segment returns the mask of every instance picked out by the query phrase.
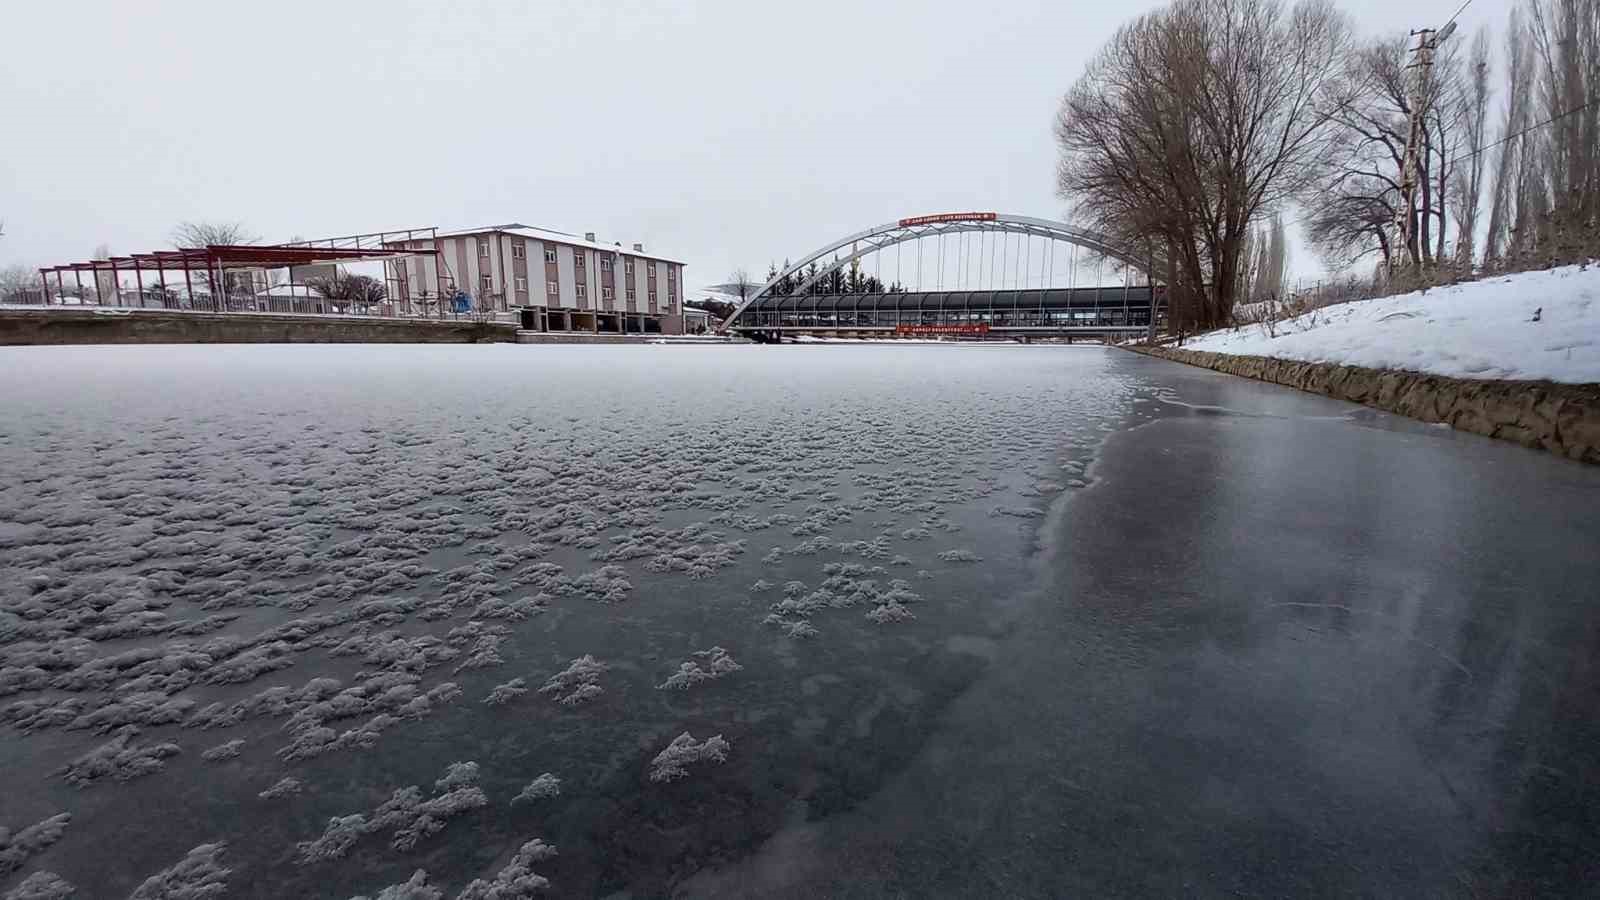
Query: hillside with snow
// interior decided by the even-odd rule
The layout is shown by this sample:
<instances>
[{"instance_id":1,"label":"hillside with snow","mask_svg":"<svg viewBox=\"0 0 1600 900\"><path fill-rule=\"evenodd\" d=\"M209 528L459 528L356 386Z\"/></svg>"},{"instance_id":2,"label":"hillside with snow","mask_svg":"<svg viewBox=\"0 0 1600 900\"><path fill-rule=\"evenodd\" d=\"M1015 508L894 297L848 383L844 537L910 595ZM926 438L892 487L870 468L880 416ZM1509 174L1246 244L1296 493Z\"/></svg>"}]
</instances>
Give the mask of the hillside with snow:
<instances>
[{"instance_id":1,"label":"hillside with snow","mask_svg":"<svg viewBox=\"0 0 1600 900\"><path fill-rule=\"evenodd\" d=\"M1327 307L1278 323L1271 329L1261 323L1214 332L1184 344L1186 349L1388 369L1400 369L1462 378L1547 380L1568 383L1600 383L1600 267L1589 265L1515 274L1406 294Z\"/></svg>"}]
</instances>

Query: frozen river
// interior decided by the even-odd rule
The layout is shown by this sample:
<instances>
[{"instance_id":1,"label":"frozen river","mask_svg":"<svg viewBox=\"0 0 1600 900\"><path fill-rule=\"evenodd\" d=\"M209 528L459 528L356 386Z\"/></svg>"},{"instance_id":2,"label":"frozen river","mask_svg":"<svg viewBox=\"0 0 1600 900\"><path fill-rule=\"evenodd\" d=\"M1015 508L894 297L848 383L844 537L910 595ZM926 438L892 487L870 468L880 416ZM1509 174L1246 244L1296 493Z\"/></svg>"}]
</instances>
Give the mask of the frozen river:
<instances>
[{"instance_id":1,"label":"frozen river","mask_svg":"<svg viewBox=\"0 0 1600 900\"><path fill-rule=\"evenodd\" d=\"M1092 483L1096 448L1157 392L1111 364L1109 351L1081 348L818 347L814 348L187 346L0 350L7 390L0 407L0 827L19 833L0 854L0 890L47 870L94 898L219 879L235 897L372 895L420 870L452 896L475 878L568 896L655 896L751 856L775 834L855 808L909 763L950 704L997 662L997 648L1046 577L1037 561L1040 527L1060 499Z\"/></svg>"},{"instance_id":2,"label":"frozen river","mask_svg":"<svg viewBox=\"0 0 1600 900\"><path fill-rule=\"evenodd\" d=\"M610 897L1498 897L1591 895L1600 866L1600 468L1274 386L1097 347L802 346L798 347L115 347L0 349L0 897L95 897L372 897L409 898Z\"/></svg>"}]
</instances>

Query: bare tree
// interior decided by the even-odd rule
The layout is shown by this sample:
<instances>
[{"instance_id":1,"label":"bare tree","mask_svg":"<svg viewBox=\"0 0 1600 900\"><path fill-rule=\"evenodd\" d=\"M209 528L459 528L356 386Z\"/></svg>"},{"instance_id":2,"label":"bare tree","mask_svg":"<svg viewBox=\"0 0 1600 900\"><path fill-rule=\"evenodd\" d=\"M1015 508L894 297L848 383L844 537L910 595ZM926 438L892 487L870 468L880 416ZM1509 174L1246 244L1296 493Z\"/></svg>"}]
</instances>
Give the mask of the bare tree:
<instances>
[{"instance_id":1,"label":"bare tree","mask_svg":"<svg viewBox=\"0 0 1600 900\"><path fill-rule=\"evenodd\" d=\"M1600 255L1600 0L1525 0L1510 12L1506 50L1506 96L1492 190L1485 262L1501 269L1516 269L1582 260Z\"/></svg>"},{"instance_id":2,"label":"bare tree","mask_svg":"<svg viewBox=\"0 0 1600 900\"><path fill-rule=\"evenodd\" d=\"M257 243L261 239L251 232L240 222L186 221L175 226L171 236L177 248L198 248L214 245L225 246Z\"/></svg>"},{"instance_id":3,"label":"bare tree","mask_svg":"<svg viewBox=\"0 0 1600 900\"><path fill-rule=\"evenodd\" d=\"M1455 223L1457 239L1456 264L1461 273L1469 273L1473 270L1475 257L1474 252L1480 211L1482 206L1485 171L1485 154L1480 150L1486 143L1490 91L1489 84L1491 41L1488 28L1479 29L1474 39L1466 72L1467 84L1463 98L1464 142L1471 153L1464 170L1459 166L1451 177L1452 215Z\"/></svg>"},{"instance_id":4,"label":"bare tree","mask_svg":"<svg viewBox=\"0 0 1600 900\"><path fill-rule=\"evenodd\" d=\"M748 270L741 266L732 271L729 277L729 286L736 292L741 306L760 285L752 280Z\"/></svg>"},{"instance_id":5,"label":"bare tree","mask_svg":"<svg viewBox=\"0 0 1600 900\"><path fill-rule=\"evenodd\" d=\"M251 244L261 240L240 222L185 221L175 226L171 235L175 247L180 249ZM204 274L204 279L215 304L223 294L241 289L242 279L249 276L238 273L228 273L226 284L219 287L216 273L208 269Z\"/></svg>"},{"instance_id":6,"label":"bare tree","mask_svg":"<svg viewBox=\"0 0 1600 900\"><path fill-rule=\"evenodd\" d=\"M30 293L40 290L41 284L38 269L25 264L11 264L0 268L0 303L15 303L24 302Z\"/></svg>"},{"instance_id":7,"label":"bare tree","mask_svg":"<svg viewBox=\"0 0 1600 900\"><path fill-rule=\"evenodd\" d=\"M1331 133L1324 155L1317 161L1314 187L1301 198L1309 209L1308 235L1321 254L1336 266L1349 264L1376 251L1387 265L1430 266L1443 256L1448 240L1451 174L1460 148L1463 118L1461 66L1452 44L1443 44L1417 90L1409 36L1397 35L1370 40L1350 56L1351 92L1331 114ZM1402 187L1413 112L1421 120L1417 188L1408 209ZM1391 239L1395 222L1405 220L1411 240L1398 247Z\"/></svg>"},{"instance_id":8,"label":"bare tree","mask_svg":"<svg viewBox=\"0 0 1600 900\"><path fill-rule=\"evenodd\" d=\"M1245 243L1253 223L1306 187L1314 159L1323 151L1328 114L1346 91L1343 62L1350 32L1345 19L1323 0L1305 0L1290 8L1279 0L1178 0L1171 6L1139 18L1120 29L1064 97L1055 126L1061 157L1056 186L1082 220L1127 245L1167 247L1175 327L1211 328L1227 323L1240 289Z\"/></svg>"},{"instance_id":9,"label":"bare tree","mask_svg":"<svg viewBox=\"0 0 1600 900\"><path fill-rule=\"evenodd\" d=\"M365 275L346 273L341 271L329 276L308 278L305 285L332 302L337 309L354 311L385 301L387 295L386 285L377 278Z\"/></svg>"},{"instance_id":10,"label":"bare tree","mask_svg":"<svg viewBox=\"0 0 1600 900\"><path fill-rule=\"evenodd\" d=\"M1502 254L1509 249L1516 229L1517 210L1525 193L1526 170L1522 133L1529 120L1530 43L1518 8L1510 12L1505 42L1505 98L1502 111L1500 145L1497 149L1484 256L1486 264L1503 265Z\"/></svg>"}]
</instances>

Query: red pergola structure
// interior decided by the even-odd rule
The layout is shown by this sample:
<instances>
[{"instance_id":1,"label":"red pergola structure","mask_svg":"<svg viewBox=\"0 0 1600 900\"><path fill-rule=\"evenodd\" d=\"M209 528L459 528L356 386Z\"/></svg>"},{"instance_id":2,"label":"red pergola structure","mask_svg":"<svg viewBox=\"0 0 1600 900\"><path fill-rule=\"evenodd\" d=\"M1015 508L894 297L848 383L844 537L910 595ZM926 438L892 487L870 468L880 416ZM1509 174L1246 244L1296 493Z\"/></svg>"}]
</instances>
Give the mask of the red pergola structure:
<instances>
[{"instance_id":1,"label":"red pergola structure","mask_svg":"<svg viewBox=\"0 0 1600 900\"><path fill-rule=\"evenodd\" d=\"M46 303L50 300L52 275L57 298L65 298L64 273L72 273L80 298L84 289L81 278L83 272L92 272L96 305L121 305L121 279L130 269L134 275L140 306L144 306L146 277L153 276L152 286L159 285L163 299L170 296L167 278L181 275L189 309L196 309L195 279L197 274L208 293L212 311L226 311L228 271L285 269L343 263L385 261L405 257L438 255L436 229L427 228L280 244L222 245L154 251L40 268L39 273ZM389 242L418 242L424 240L431 242L432 248L385 246ZM99 274L109 272L112 296L106 297Z\"/></svg>"}]
</instances>

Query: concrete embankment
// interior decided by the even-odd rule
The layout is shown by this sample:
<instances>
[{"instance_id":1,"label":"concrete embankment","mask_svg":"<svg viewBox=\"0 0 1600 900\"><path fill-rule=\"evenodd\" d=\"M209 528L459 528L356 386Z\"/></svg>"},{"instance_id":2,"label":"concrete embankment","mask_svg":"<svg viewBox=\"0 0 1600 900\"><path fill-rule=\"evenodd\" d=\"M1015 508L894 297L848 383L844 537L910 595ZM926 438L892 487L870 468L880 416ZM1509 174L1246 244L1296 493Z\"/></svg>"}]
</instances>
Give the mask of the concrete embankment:
<instances>
[{"instance_id":1,"label":"concrete embankment","mask_svg":"<svg viewBox=\"0 0 1600 900\"><path fill-rule=\"evenodd\" d=\"M1169 348L1137 346L1128 349L1148 355L1321 394L1434 423L1446 423L1459 430L1515 442L1593 464L1600 464L1600 384L1573 385L1539 381L1470 380L1418 373Z\"/></svg>"},{"instance_id":2,"label":"concrete embankment","mask_svg":"<svg viewBox=\"0 0 1600 900\"><path fill-rule=\"evenodd\" d=\"M0 345L126 344L131 343L466 343L515 341L515 325L448 320L390 319L352 316L304 316L263 313L215 313L168 310L0 309Z\"/></svg>"}]
</instances>

